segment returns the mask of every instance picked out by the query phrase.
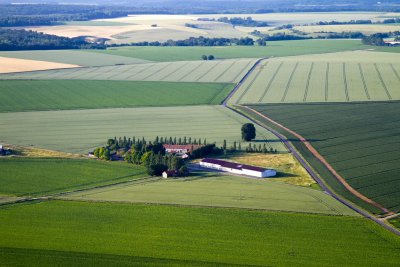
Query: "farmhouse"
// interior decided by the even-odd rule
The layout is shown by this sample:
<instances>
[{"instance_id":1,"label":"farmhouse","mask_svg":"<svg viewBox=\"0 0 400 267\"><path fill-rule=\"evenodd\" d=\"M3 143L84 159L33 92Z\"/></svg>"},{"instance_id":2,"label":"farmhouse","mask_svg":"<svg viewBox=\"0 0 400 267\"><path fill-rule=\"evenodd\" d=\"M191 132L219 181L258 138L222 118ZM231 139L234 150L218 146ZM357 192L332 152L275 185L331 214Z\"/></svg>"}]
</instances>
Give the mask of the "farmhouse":
<instances>
[{"instance_id":1,"label":"farmhouse","mask_svg":"<svg viewBox=\"0 0 400 267\"><path fill-rule=\"evenodd\" d=\"M189 153L203 146L201 145L175 145L165 144L163 145L167 153L171 153L184 154Z\"/></svg>"},{"instance_id":2,"label":"farmhouse","mask_svg":"<svg viewBox=\"0 0 400 267\"><path fill-rule=\"evenodd\" d=\"M276 171L272 169L268 169L249 165L247 165L231 162L216 159L204 158L200 163L200 165L204 167L233 173L238 174L264 178L267 177L271 177L276 176Z\"/></svg>"}]
</instances>

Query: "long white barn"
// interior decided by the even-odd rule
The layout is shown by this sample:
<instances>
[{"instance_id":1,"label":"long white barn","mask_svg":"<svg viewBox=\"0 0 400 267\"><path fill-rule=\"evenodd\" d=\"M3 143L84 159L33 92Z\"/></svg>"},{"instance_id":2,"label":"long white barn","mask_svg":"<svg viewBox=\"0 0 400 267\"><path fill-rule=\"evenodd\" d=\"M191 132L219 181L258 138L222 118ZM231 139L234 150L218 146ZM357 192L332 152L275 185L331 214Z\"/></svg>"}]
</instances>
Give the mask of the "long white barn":
<instances>
[{"instance_id":1,"label":"long white barn","mask_svg":"<svg viewBox=\"0 0 400 267\"><path fill-rule=\"evenodd\" d=\"M200 166L204 167L232 173L257 177L263 178L276 176L276 171L272 169L268 169L254 166L241 164L215 159L205 158L200 162Z\"/></svg>"}]
</instances>

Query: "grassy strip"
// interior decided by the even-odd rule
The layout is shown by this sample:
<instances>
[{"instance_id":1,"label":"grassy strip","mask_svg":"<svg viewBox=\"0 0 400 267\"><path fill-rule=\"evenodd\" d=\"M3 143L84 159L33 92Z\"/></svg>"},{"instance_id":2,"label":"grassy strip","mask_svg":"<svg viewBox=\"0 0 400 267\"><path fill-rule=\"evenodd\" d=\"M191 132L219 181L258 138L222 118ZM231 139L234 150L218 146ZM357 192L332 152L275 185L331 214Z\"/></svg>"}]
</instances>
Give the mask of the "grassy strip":
<instances>
[{"instance_id":1,"label":"grassy strip","mask_svg":"<svg viewBox=\"0 0 400 267\"><path fill-rule=\"evenodd\" d=\"M396 265L400 259L398 252L400 240L395 236L364 218L280 213L231 209L190 208L178 207L61 201L53 201L29 205L16 205L0 210L0 247L7 248L0 251L8 257L0 257L0 265L8 265L12 257L14 262L25 262L29 259L38 259L33 263L39 266L53 265L67 265L71 262L86 261L80 258L79 253L97 254L100 258L121 255L122 264L126 260L125 256L140 257L145 265L157 265L157 259L163 259L177 266L205 263L244 265L269 265L292 266L296 264L307 266L341 266L349 263L353 266L385 266ZM18 259L8 255L21 252L20 247L29 250L19 254ZM44 253L45 257L38 257L34 249ZM61 256L54 255L54 251L64 251Z\"/></svg>"},{"instance_id":2,"label":"grassy strip","mask_svg":"<svg viewBox=\"0 0 400 267\"><path fill-rule=\"evenodd\" d=\"M118 182L130 180L146 176L144 168L116 162L106 162L84 159L61 159L39 158L4 158L0 160L0 167L2 174L0 177L0 194L5 194L17 196L36 196L86 188Z\"/></svg>"},{"instance_id":3,"label":"grassy strip","mask_svg":"<svg viewBox=\"0 0 400 267\"><path fill-rule=\"evenodd\" d=\"M233 84L158 82L103 81L73 80L2 80L0 83L0 112L51 110L82 109L128 107L156 106L199 105L206 104L219 104L233 88Z\"/></svg>"}]
</instances>

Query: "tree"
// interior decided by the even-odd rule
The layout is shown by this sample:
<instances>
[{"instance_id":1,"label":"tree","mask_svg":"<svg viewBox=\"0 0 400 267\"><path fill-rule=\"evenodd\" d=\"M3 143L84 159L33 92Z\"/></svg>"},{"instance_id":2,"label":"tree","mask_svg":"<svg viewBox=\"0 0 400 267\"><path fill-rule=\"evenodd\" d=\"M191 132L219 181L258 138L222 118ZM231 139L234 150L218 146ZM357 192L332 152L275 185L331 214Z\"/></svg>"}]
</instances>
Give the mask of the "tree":
<instances>
[{"instance_id":1,"label":"tree","mask_svg":"<svg viewBox=\"0 0 400 267\"><path fill-rule=\"evenodd\" d=\"M208 60L214 60L215 58L213 55L209 55L208 58Z\"/></svg>"},{"instance_id":2,"label":"tree","mask_svg":"<svg viewBox=\"0 0 400 267\"><path fill-rule=\"evenodd\" d=\"M243 125L241 129L242 139L245 141L250 141L254 139L255 139L256 135L256 130L254 126L255 125L251 123L247 123Z\"/></svg>"},{"instance_id":3,"label":"tree","mask_svg":"<svg viewBox=\"0 0 400 267\"><path fill-rule=\"evenodd\" d=\"M163 172L168 170L168 167L166 165L162 164L151 164L147 169L147 173L152 176L161 176Z\"/></svg>"},{"instance_id":4,"label":"tree","mask_svg":"<svg viewBox=\"0 0 400 267\"><path fill-rule=\"evenodd\" d=\"M207 60L209 58L205 55L202 55L201 59L202 57L202 60Z\"/></svg>"}]
</instances>

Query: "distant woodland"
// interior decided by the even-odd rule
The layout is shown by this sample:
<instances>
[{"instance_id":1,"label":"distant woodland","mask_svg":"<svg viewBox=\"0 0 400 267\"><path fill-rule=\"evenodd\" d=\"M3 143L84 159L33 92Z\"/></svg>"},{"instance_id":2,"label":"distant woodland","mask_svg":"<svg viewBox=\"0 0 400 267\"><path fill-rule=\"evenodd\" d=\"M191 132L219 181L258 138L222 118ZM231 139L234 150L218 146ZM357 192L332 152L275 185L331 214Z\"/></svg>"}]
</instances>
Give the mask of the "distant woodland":
<instances>
[{"instance_id":1,"label":"distant woodland","mask_svg":"<svg viewBox=\"0 0 400 267\"><path fill-rule=\"evenodd\" d=\"M0 29L0 50L6 51L11 50L40 50L63 49L80 49L84 48L99 49L105 48L104 44L90 43L81 38L73 38L61 37L53 35L45 34L32 31L22 30Z\"/></svg>"}]
</instances>

